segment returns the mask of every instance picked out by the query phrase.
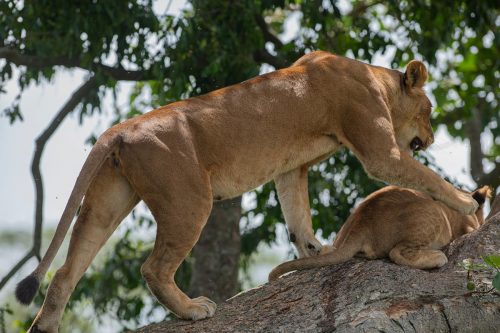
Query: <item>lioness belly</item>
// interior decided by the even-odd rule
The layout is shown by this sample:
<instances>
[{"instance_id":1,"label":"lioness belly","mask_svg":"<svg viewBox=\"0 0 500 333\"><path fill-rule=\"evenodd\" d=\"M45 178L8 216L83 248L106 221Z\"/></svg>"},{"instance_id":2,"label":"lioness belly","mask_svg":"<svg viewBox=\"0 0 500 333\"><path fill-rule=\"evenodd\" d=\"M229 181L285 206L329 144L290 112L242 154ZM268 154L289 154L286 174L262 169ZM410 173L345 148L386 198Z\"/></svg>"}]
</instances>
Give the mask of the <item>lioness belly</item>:
<instances>
[{"instance_id":1,"label":"lioness belly","mask_svg":"<svg viewBox=\"0 0 500 333\"><path fill-rule=\"evenodd\" d=\"M338 142L330 137L326 136L322 136L312 140L306 140L299 142L292 143L285 147L263 147L253 155L243 155L236 158L230 163L222 163L211 170L211 183L213 196L215 200L222 200L235 197L255 188L272 180L279 175L313 161L319 157L334 153L339 146Z\"/></svg>"}]
</instances>

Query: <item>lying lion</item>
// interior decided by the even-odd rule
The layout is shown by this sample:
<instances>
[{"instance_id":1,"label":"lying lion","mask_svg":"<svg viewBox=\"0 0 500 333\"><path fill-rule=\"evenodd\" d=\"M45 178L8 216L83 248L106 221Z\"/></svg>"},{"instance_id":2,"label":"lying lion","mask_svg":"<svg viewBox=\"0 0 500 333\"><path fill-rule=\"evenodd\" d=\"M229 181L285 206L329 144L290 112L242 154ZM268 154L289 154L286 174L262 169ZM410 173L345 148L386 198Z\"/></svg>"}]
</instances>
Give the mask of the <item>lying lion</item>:
<instances>
[{"instance_id":1,"label":"lying lion","mask_svg":"<svg viewBox=\"0 0 500 333\"><path fill-rule=\"evenodd\" d=\"M351 150L371 176L389 183L423 191L466 215L475 212L477 204L470 195L460 192L428 168L412 158L411 152L428 147L434 141L430 122L431 104L422 89L428 75L423 63L416 61L409 62L405 73L368 64L324 52L313 52L302 57L290 67L265 74L238 84L167 105L114 126L99 137L81 170L48 250L36 270L21 282L16 289L16 297L24 304L30 303L58 250L82 201L82 206L73 231L66 261L53 277L44 302L32 326L32 331L57 332L59 322L71 293L99 250L127 214L142 200L147 204L157 223L157 234L153 251L140 270L151 291L162 304L181 318L196 320L213 316L217 305L206 297L190 298L179 289L174 280L176 270L197 241L210 213L214 201L235 197L264 183L274 180L283 212L293 240L301 258L316 254L322 249L312 230L308 194L307 171L310 166L329 157L343 145Z\"/></svg>"},{"instance_id":2,"label":"lying lion","mask_svg":"<svg viewBox=\"0 0 500 333\"><path fill-rule=\"evenodd\" d=\"M369 195L350 216L340 230L332 246L324 246L320 255L286 262L273 269L269 275L269 281L275 280L280 276L290 271L307 269L342 263L354 257L362 257L372 259L388 257L395 263L421 269L428 269L440 267L447 263L447 257L440 249L463 234L469 233L479 228L484 223L483 208L484 201L491 196L491 191L487 185L475 191L472 195L479 205L479 209L474 214L464 215L435 200L427 194L414 190L392 186L388 186Z\"/></svg>"}]
</instances>

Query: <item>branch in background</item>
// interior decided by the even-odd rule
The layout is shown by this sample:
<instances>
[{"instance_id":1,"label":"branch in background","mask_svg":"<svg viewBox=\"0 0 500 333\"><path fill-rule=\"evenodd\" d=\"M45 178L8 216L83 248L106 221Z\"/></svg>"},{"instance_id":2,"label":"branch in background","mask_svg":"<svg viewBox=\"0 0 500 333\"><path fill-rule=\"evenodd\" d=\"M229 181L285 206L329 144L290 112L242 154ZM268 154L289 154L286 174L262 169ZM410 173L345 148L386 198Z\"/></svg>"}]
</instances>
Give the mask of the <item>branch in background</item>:
<instances>
[{"instance_id":1,"label":"branch in background","mask_svg":"<svg viewBox=\"0 0 500 333\"><path fill-rule=\"evenodd\" d=\"M366 12L369 8L379 4L383 4L385 2L381 1L365 2L360 1L355 4L352 9L348 15L348 16L355 17L365 14Z\"/></svg>"},{"instance_id":2,"label":"branch in background","mask_svg":"<svg viewBox=\"0 0 500 333\"><path fill-rule=\"evenodd\" d=\"M85 97L89 95L92 91L97 89L99 85L95 76L93 76L77 89L63 107L59 111L56 116L45 130L40 134L36 140L35 149L31 165L31 169L35 185L36 193L35 216L33 242L33 247L11 270L0 282L0 291L14 274L32 257L36 257L41 261L40 248L41 250L43 215L43 204L44 198L43 181L40 168L41 157L44 149L48 141L61 124L67 115L75 109L82 101Z\"/></svg>"},{"instance_id":3,"label":"branch in background","mask_svg":"<svg viewBox=\"0 0 500 333\"><path fill-rule=\"evenodd\" d=\"M494 216L498 214L500 214L500 195L496 197L491 204L491 209L489 214L486 219L487 220L491 219Z\"/></svg>"},{"instance_id":4,"label":"branch in background","mask_svg":"<svg viewBox=\"0 0 500 333\"><path fill-rule=\"evenodd\" d=\"M6 274L0 282L0 291L5 285L20 268L30 259L35 256L33 249L30 249L27 254Z\"/></svg>"},{"instance_id":5,"label":"branch in background","mask_svg":"<svg viewBox=\"0 0 500 333\"><path fill-rule=\"evenodd\" d=\"M31 68L35 68L39 69L41 68L57 66L72 67L78 67L79 63L76 59L72 60L62 57L56 57L46 58L35 56L25 55L19 52L19 50L6 46L0 48L0 57L19 66L23 65Z\"/></svg>"},{"instance_id":6,"label":"branch in background","mask_svg":"<svg viewBox=\"0 0 500 333\"><path fill-rule=\"evenodd\" d=\"M481 137L482 129L481 125L482 121L482 110L487 102L483 99L479 99L477 107L471 109L472 115L465 123L465 129L470 142L470 160L471 174L474 181L479 185L488 185L496 189L500 184L500 163L495 161L495 168L488 173L485 173L484 169L483 160L485 156L481 144Z\"/></svg>"},{"instance_id":7,"label":"branch in background","mask_svg":"<svg viewBox=\"0 0 500 333\"><path fill-rule=\"evenodd\" d=\"M490 173L485 174L477 180L477 184L480 185L487 185L491 186L494 190L498 188L500 185L500 162L495 162L495 165L494 169L489 172Z\"/></svg>"},{"instance_id":8,"label":"branch in background","mask_svg":"<svg viewBox=\"0 0 500 333\"><path fill-rule=\"evenodd\" d=\"M105 65L99 63L90 65L89 68L83 66L79 59L71 59L64 57L54 57L48 58L23 54L18 50L8 47L0 47L0 59L4 59L18 66L26 66L30 68L40 69L49 67L60 66L68 68L79 68L90 71L101 71L110 77L116 80L136 81L152 79L153 77L149 72L141 70L135 71L131 71L118 67L113 67Z\"/></svg>"},{"instance_id":9,"label":"branch in background","mask_svg":"<svg viewBox=\"0 0 500 333\"><path fill-rule=\"evenodd\" d=\"M482 150L480 138L482 130L481 125L482 108L486 105L486 101L480 98L477 107L472 108L472 117L465 122L465 130L470 141L470 149L471 147L470 157L471 175L476 184L481 185L488 185L495 189L500 186L500 163L495 161L495 167L489 173L485 173L484 169L483 160L485 156ZM448 112L441 116L440 123L449 126L453 126L458 121L463 121L460 115L464 112L463 108L458 108L453 112Z\"/></svg>"},{"instance_id":10,"label":"branch in background","mask_svg":"<svg viewBox=\"0 0 500 333\"><path fill-rule=\"evenodd\" d=\"M278 69L283 68L289 66L289 63L284 59L278 56L273 55L264 48L260 50L255 51L253 56L255 61L261 63L266 63ZM260 15L255 15L255 20L263 35L265 41L270 42L274 44L276 49L281 49L284 45L282 41L275 35L271 32L264 18Z\"/></svg>"},{"instance_id":11,"label":"branch in background","mask_svg":"<svg viewBox=\"0 0 500 333\"><path fill-rule=\"evenodd\" d=\"M280 69L288 66L287 62L281 58L277 56L275 56L271 54L265 49L261 49L254 52L253 56L255 61L261 63L266 63L276 68L276 69Z\"/></svg>"},{"instance_id":12,"label":"branch in background","mask_svg":"<svg viewBox=\"0 0 500 333\"><path fill-rule=\"evenodd\" d=\"M471 173L472 177L476 183L484 176L484 172L483 165L482 161L484 157L481 145L481 113L479 108L474 108L471 110L472 116L465 122L465 127L470 143L470 163Z\"/></svg>"},{"instance_id":13,"label":"branch in background","mask_svg":"<svg viewBox=\"0 0 500 333\"><path fill-rule=\"evenodd\" d=\"M272 43L279 49L283 47L283 44L279 38L272 33L271 33L267 24L264 18L260 15L255 15L255 19L257 24L262 32L265 40Z\"/></svg>"}]
</instances>

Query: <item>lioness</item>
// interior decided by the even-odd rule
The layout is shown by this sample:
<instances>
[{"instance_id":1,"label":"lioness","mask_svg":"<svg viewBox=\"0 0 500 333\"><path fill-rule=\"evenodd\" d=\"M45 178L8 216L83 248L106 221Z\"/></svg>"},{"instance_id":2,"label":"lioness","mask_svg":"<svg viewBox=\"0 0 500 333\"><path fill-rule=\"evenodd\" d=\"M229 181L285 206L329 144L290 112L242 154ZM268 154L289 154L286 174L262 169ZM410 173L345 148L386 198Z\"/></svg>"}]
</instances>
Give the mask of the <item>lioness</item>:
<instances>
[{"instance_id":1,"label":"lioness","mask_svg":"<svg viewBox=\"0 0 500 333\"><path fill-rule=\"evenodd\" d=\"M98 251L123 219L141 199L147 204L157 223L157 236L153 251L140 270L151 291L162 304L182 318L195 320L213 316L216 304L205 297L190 299L174 283L174 273L196 242L211 210L213 201L234 197L274 179L285 218L301 257L317 254L321 248L312 231L307 188L307 168L328 157L344 144L354 153L371 176L386 182L425 191L433 197L466 214L474 212L478 206L470 195L460 192L429 169L412 158L410 154L412 150L424 149L434 141L429 120L431 105L422 88L428 76L426 68L420 61L409 62L405 73L370 65L324 52L313 52L302 57L293 65L208 94L173 103L114 126L101 135L91 151L78 177L49 248L36 270L21 282L16 289L17 298L24 304L30 303L62 242L84 196L83 204L72 234L66 261L54 276L43 305L32 326L39 331L56 332L60 318L72 291Z\"/></svg>"},{"instance_id":2,"label":"lioness","mask_svg":"<svg viewBox=\"0 0 500 333\"><path fill-rule=\"evenodd\" d=\"M447 257L440 249L463 234L472 232L480 227L484 222L483 212L482 208L485 200L491 196L491 191L487 185L475 191L472 195L479 205L479 209L474 214L464 215L438 201L434 201L432 197L419 191L393 186L388 186L369 195L350 216L340 230L332 246L324 246L319 256L297 259L282 264L273 269L269 275L269 281L273 281L283 274L293 270L300 270L342 263L356 256L372 259L388 257L395 263L421 269L428 269L440 267L447 263Z\"/></svg>"}]
</instances>

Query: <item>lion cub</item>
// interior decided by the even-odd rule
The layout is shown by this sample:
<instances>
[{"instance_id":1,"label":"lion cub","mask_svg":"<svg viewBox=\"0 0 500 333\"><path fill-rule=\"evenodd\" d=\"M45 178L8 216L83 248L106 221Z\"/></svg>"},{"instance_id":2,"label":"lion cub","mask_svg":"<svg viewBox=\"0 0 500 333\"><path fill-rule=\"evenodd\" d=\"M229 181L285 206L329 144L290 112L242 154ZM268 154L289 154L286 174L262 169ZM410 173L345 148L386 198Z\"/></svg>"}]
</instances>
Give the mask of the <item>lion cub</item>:
<instances>
[{"instance_id":1,"label":"lion cub","mask_svg":"<svg viewBox=\"0 0 500 333\"><path fill-rule=\"evenodd\" d=\"M319 256L308 257L286 262L276 267L269 275L269 281L274 280L283 274L293 270L299 270L336 264L344 262L356 256L372 259L388 257L395 263L421 269L428 269L442 266L447 263L447 257L440 249L463 234L469 233L477 229L484 223L483 210L483 205L486 199L492 196L489 187L485 186L471 193L480 206L475 214L463 215L424 193L409 189L392 186L388 186L371 194L354 211L340 230L332 246L325 246Z\"/></svg>"}]
</instances>

